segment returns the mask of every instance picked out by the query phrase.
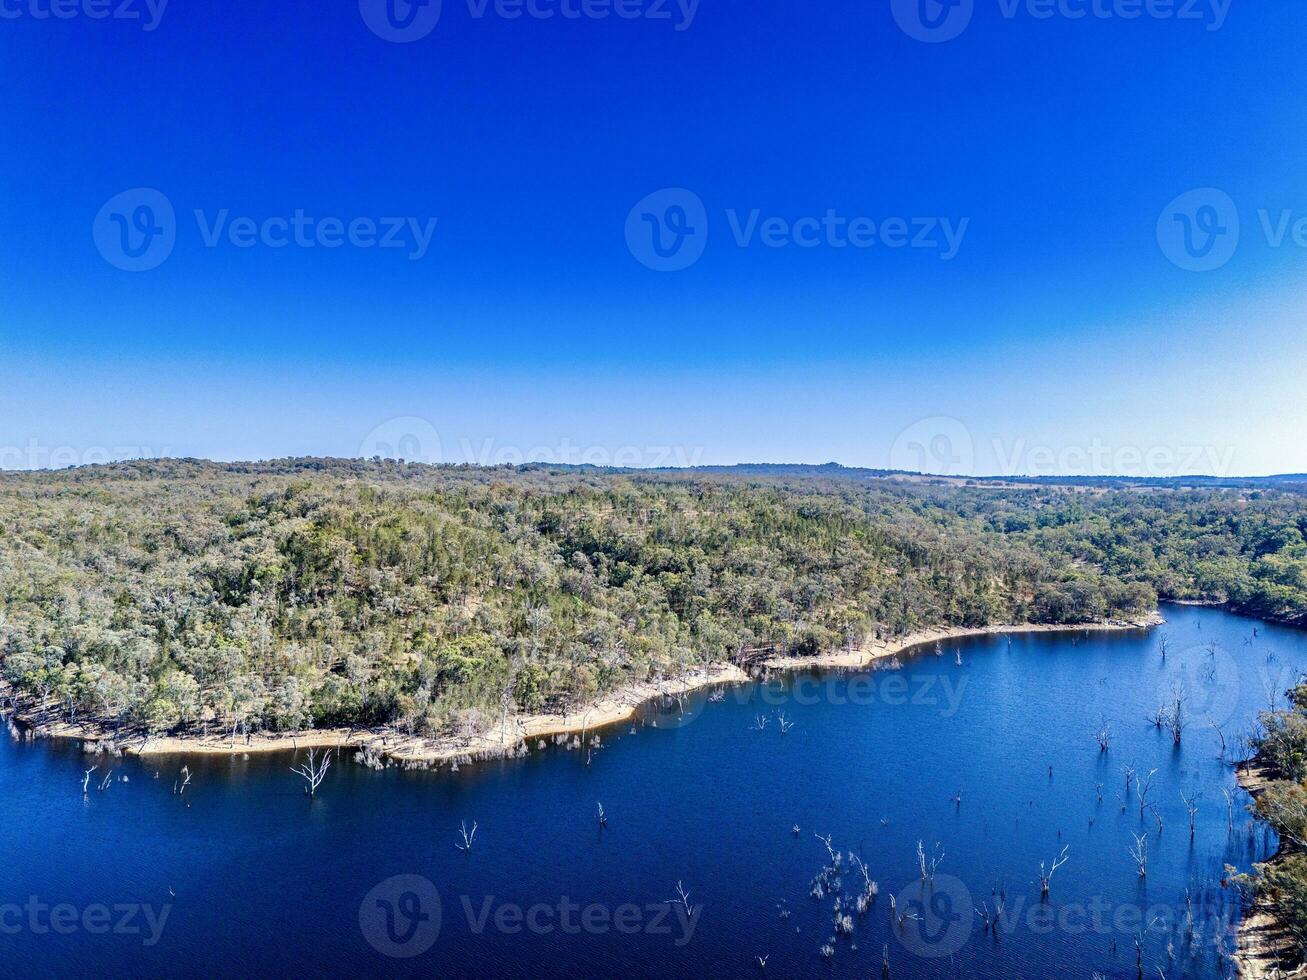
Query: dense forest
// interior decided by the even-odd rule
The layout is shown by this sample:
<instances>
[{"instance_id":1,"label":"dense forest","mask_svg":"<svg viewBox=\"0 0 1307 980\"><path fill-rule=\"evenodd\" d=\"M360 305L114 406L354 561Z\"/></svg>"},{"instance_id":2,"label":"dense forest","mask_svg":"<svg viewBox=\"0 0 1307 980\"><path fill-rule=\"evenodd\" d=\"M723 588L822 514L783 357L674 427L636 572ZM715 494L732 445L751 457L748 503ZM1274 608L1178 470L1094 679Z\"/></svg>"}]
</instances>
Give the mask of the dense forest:
<instances>
[{"instance_id":1,"label":"dense forest","mask_svg":"<svg viewBox=\"0 0 1307 980\"><path fill-rule=\"evenodd\" d=\"M1258 615L1301 623L1307 616L1307 499L1280 490L944 486L920 482L717 472L620 472L535 466L478 468L312 459L236 465L183 460L117 464L53 472L0 474L0 679L77 719L92 716L159 731L211 724L247 730L386 724L428 734L484 724L507 706L528 712L574 705L630 681L672 676L692 666L767 650L802 655L933 625L1083 622L1148 613L1160 597L1215 601Z\"/></svg>"}]
</instances>

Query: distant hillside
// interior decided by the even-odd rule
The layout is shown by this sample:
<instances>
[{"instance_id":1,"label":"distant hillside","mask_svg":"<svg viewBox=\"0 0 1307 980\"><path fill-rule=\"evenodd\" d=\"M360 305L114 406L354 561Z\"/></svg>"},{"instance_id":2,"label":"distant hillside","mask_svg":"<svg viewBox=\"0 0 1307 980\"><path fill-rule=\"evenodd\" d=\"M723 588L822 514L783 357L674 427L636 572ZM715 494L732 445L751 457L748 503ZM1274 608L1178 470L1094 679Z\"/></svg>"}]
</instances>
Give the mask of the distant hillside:
<instances>
[{"instance_id":1,"label":"distant hillside","mask_svg":"<svg viewBox=\"0 0 1307 980\"><path fill-rule=\"evenodd\" d=\"M1141 615L1161 597L1219 602L1240 611L1296 623L1307 621L1307 499L1269 486L1251 490L1108 487L1092 492L1051 485L977 486L835 467L765 467L623 472L541 466L439 467L368 460L291 459L227 465L188 459L124 463L53 472L0 474L0 678L78 718L91 715L163 732L209 723L229 728L293 730L310 725L390 725L430 733L478 730L508 707L529 711L565 709L634 681L672 677L694 665L746 658L757 650L802 655L938 625L980 626L1015 622L1075 623Z\"/></svg>"},{"instance_id":2,"label":"distant hillside","mask_svg":"<svg viewBox=\"0 0 1307 980\"><path fill-rule=\"evenodd\" d=\"M1066 486L1107 488L1140 487L1183 489L1193 488L1278 489L1293 492L1307 492L1307 474L1283 474L1255 477L1219 477L1199 475L1154 478L1117 476L946 476L913 471L849 467L832 462L820 465L755 463L724 466L701 466L679 472L715 473L765 477L780 476L859 480L880 480L898 478L929 481L933 480L979 485L995 484L1008 485Z\"/></svg>"}]
</instances>

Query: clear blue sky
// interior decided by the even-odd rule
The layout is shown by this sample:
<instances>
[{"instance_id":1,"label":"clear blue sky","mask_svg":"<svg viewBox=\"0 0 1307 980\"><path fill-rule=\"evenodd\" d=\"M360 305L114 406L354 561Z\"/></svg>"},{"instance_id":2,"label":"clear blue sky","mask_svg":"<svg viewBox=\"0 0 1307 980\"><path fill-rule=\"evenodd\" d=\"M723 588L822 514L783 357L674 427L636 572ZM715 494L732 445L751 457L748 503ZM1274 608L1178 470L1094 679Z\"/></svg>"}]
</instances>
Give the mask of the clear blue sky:
<instances>
[{"instance_id":1,"label":"clear blue sky","mask_svg":"<svg viewBox=\"0 0 1307 980\"><path fill-rule=\"evenodd\" d=\"M1146 0L1093 0L1107 16L1067 17L1092 0L1010 0L979 0L957 38L924 44L899 26L912 4L700 0L690 20L674 0L624 0L639 17L507 17L492 1L446 0L429 35L395 44L367 26L378 4L172 0L156 18L145 0L130 0L141 20L90 17L97 0L69 0L69 18L43 17L52 0L3 0L0 39L7 93L0 103L0 303L0 466L93 460L102 450L239 459L302 454L351 456L413 428L428 457L508 460L552 449L635 463L773 461L901 465L943 433L947 470L1051 472L1086 470L1077 448L1107 452L1087 469L1258 473L1307 470L1307 252L1289 230L1276 248L1257 213L1307 219L1307 7L1281 0L1199 0L1192 19L1127 16ZM755 209L759 219L860 218L944 219L966 230L950 258L941 247L835 247L818 232L813 247L736 241ZM227 233L234 219L292 218L297 210L310 218L438 220L427 249L366 247L274 246L278 233L240 248ZM1158 225L1179 229L1167 204L1193 188L1216 188L1234 202L1239 246L1219 267L1195 272L1170 259ZM648 268L637 202L664 187L689 189L704 206L702 257L676 272ZM175 210L172 251L153 269L126 272L103 235L136 218L133 188L157 190ZM537 0L543 11L581 10L581 0ZM646 212L673 227L665 196ZM211 246L204 235L225 212L227 223ZM1135 468L1133 452L1162 454Z\"/></svg>"}]
</instances>

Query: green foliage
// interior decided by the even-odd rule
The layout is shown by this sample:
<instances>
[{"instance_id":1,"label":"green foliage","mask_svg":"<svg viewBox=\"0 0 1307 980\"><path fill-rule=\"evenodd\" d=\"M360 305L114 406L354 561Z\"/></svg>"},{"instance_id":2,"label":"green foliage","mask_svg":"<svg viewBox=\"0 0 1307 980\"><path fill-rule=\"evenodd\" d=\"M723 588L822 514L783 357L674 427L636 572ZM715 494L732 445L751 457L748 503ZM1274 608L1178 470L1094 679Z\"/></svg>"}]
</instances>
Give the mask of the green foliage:
<instances>
[{"instance_id":1,"label":"green foliage","mask_svg":"<svg viewBox=\"0 0 1307 980\"><path fill-rule=\"evenodd\" d=\"M1294 941L1297 960L1301 961L1307 951L1307 785L1303 784L1307 776L1307 685L1300 684L1289 692L1290 705L1287 709L1264 712L1260 719L1260 728L1253 741L1257 761L1271 778L1257 793L1254 810L1258 818L1269 824L1280 838L1281 852L1272 861L1255 865L1251 874L1235 876L1235 883L1264 898Z\"/></svg>"},{"instance_id":2,"label":"green foliage","mask_svg":"<svg viewBox=\"0 0 1307 980\"><path fill-rule=\"evenodd\" d=\"M620 686L763 650L807 654L929 626L1035 621L1071 623L1146 613L1162 596L1217 599L1249 612L1299 621L1307 610L1307 510L1291 495L1211 491L1087 492L1054 488L990 489L862 480L695 473L629 473L537 467L437 468L372 461L293 460L227 465L190 461L120 464L49 473L0 474L0 677L76 713L164 730L195 725L291 731L307 725L397 725L427 733L482 723L510 706L529 711L560 709Z\"/></svg>"},{"instance_id":3,"label":"green foliage","mask_svg":"<svg viewBox=\"0 0 1307 980\"><path fill-rule=\"evenodd\" d=\"M1299 704L1290 710L1262 713L1260 730L1254 738L1253 743L1258 759L1268 765L1277 773L1290 780L1299 781L1307 777L1307 714Z\"/></svg>"}]
</instances>

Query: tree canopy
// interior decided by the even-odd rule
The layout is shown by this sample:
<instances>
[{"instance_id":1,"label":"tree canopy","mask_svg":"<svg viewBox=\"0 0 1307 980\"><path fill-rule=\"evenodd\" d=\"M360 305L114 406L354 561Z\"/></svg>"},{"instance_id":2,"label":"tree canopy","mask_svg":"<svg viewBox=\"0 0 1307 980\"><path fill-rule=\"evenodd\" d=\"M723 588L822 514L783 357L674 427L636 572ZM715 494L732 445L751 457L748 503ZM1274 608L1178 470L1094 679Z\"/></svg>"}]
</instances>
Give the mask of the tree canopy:
<instances>
[{"instance_id":1,"label":"tree canopy","mask_svg":"<svg viewBox=\"0 0 1307 980\"><path fill-rule=\"evenodd\" d=\"M128 463L0 477L0 675L24 692L59 704L72 717L92 715L163 731L202 724L274 730L333 725L396 725L424 733L477 724L507 708L530 711L574 705L633 680L649 680L761 649L804 655L929 626L1083 622L1147 613L1160 597L1216 600L1238 610L1299 623L1307 616L1307 505L1294 493L1242 490L1016 488L698 472L627 472L543 467L433 467L382 461L297 459L254 464L220 464L189 460Z\"/></svg>"}]
</instances>

